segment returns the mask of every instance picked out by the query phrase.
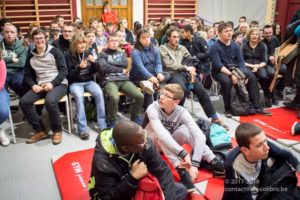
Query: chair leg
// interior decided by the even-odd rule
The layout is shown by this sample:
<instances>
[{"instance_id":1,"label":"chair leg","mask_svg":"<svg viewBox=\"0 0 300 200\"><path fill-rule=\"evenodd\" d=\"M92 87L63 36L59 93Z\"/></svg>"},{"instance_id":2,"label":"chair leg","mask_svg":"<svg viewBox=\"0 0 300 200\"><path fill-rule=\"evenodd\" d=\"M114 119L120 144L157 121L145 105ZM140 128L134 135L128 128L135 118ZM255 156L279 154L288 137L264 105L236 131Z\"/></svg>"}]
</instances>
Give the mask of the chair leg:
<instances>
[{"instance_id":1,"label":"chair leg","mask_svg":"<svg viewBox=\"0 0 300 200\"><path fill-rule=\"evenodd\" d=\"M68 126L68 132L70 135L72 130L71 129L71 124L70 115L69 102L67 97L66 99L66 103L65 101L66 107L67 116Z\"/></svg>"},{"instance_id":2,"label":"chair leg","mask_svg":"<svg viewBox=\"0 0 300 200\"><path fill-rule=\"evenodd\" d=\"M11 110L9 110L9 119L11 128L12 136L12 140L14 144L16 144L16 140L14 126L11 113Z\"/></svg>"},{"instance_id":3,"label":"chair leg","mask_svg":"<svg viewBox=\"0 0 300 200\"><path fill-rule=\"evenodd\" d=\"M68 96L69 106L70 114L70 118L71 130L73 131L74 130L74 126L73 117L74 116L73 111L73 109L72 96L70 93Z\"/></svg>"}]
</instances>

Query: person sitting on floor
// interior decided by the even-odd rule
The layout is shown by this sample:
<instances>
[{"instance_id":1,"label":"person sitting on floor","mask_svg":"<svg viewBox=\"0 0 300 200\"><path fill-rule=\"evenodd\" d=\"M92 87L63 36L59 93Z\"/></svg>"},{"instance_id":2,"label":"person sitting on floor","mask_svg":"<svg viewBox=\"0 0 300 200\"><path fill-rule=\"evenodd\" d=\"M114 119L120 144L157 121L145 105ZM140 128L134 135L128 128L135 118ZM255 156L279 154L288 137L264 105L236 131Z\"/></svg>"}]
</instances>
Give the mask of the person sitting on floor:
<instances>
[{"instance_id":1,"label":"person sitting on floor","mask_svg":"<svg viewBox=\"0 0 300 200\"><path fill-rule=\"evenodd\" d=\"M6 66L4 61L1 56L2 54L1 50L0 53L0 100L1 104L0 111L0 126L1 126L4 121L9 117L10 101L9 95L5 87L4 87L7 74L6 73ZM4 146L8 146L10 142L10 141L6 135L4 129L0 127L0 140L0 144Z\"/></svg>"},{"instance_id":2,"label":"person sitting on floor","mask_svg":"<svg viewBox=\"0 0 300 200\"><path fill-rule=\"evenodd\" d=\"M97 65L95 64L95 60L93 56L87 49L87 40L82 33L76 33L72 38L70 46L70 54L66 57L66 61L68 68L68 73L67 78L70 84L69 89L71 93L75 100L75 107L78 124L77 124L79 136L82 139L88 139L89 135L84 105L84 98L83 96L85 91L91 93L95 100L97 114L97 118L98 126L101 130L107 127L106 123L105 110L104 100L103 93L100 87L93 79L93 74L97 72Z\"/></svg>"},{"instance_id":3,"label":"person sitting on floor","mask_svg":"<svg viewBox=\"0 0 300 200\"><path fill-rule=\"evenodd\" d=\"M181 184L174 182L171 171L168 166L156 150L151 140L147 136L147 132L134 122L124 120L116 124L115 128L103 130L96 140L96 145L92 163L91 176L89 187L89 194L92 199L115 200L132 200L136 193L140 181L148 172L158 179L159 184L163 192L165 199L170 200L185 200L187 193L185 187Z\"/></svg>"},{"instance_id":4,"label":"person sitting on floor","mask_svg":"<svg viewBox=\"0 0 300 200\"><path fill-rule=\"evenodd\" d=\"M159 49L151 43L149 30L143 29L138 32L137 37L137 41L136 41L132 56L132 68L130 72L130 78L136 85L141 86L145 93L144 96L144 107L146 108L153 102L153 98L154 88L159 89L160 85L165 83L169 80L170 76L168 72L164 72L162 68L160 53Z\"/></svg>"},{"instance_id":5,"label":"person sitting on floor","mask_svg":"<svg viewBox=\"0 0 300 200\"><path fill-rule=\"evenodd\" d=\"M35 101L45 98L45 107L49 114L49 118L53 134L52 141L54 145L61 143L62 139L62 129L58 104L60 99L67 93L68 82L66 78L67 74L67 67L63 53L58 49L46 43L45 32L40 29L33 30L32 36L35 44L35 48L27 58L25 68L24 84L31 88L20 100L19 105L28 121L32 126L36 133L28 139L26 141L27 145L49 137L41 117L33 107Z\"/></svg>"},{"instance_id":6,"label":"person sitting on floor","mask_svg":"<svg viewBox=\"0 0 300 200\"><path fill-rule=\"evenodd\" d=\"M238 78L232 74L232 67L239 68L244 74L247 78L246 85L247 91L249 92L249 96L251 103L251 115L256 113L270 116L272 113L264 110L260 104L259 100L260 96L259 91L258 82L254 74L247 71L250 71L245 66L245 62L242 55L241 51L238 45L232 41L232 26L228 23L221 23L218 27L218 31L219 39L215 43L210 49L210 56L212 64L212 75L215 80L220 83L221 87L221 93L222 93L225 110L224 115L227 117L232 117L230 107L230 98L231 90L232 86L238 83Z\"/></svg>"},{"instance_id":7,"label":"person sitting on floor","mask_svg":"<svg viewBox=\"0 0 300 200\"><path fill-rule=\"evenodd\" d=\"M119 97L119 90L124 92L126 96L127 95L134 99L134 102L131 107L131 115L130 119L138 123L141 123L141 120L138 115L142 107L144 99L143 95L139 89L129 80L127 68L128 62L127 55L123 52L118 50L119 41L116 33L109 34L108 43L108 48L99 54L99 76L101 79L101 85L104 87L106 95L108 99L108 126L112 127L115 125L117 116Z\"/></svg>"},{"instance_id":8,"label":"person sitting on floor","mask_svg":"<svg viewBox=\"0 0 300 200\"><path fill-rule=\"evenodd\" d=\"M238 146L230 152L225 162L225 169L226 173L225 178L225 188L222 200L242 199L240 200L265 199L300 199L299 191L296 187L297 183L297 178L294 170L291 169L290 165L284 165L288 161L299 173L300 169L300 164L296 157L294 157L292 153L279 147L273 143L268 141L264 131L259 127L250 123L242 123L236 128L235 136Z\"/></svg>"},{"instance_id":9,"label":"person sitting on floor","mask_svg":"<svg viewBox=\"0 0 300 200\"><path fill-rule=\"evenodd\" d=\"M182 182L187 188L189 192L195 190L195 187L192 182L198 175L198 168L200 165L201 159L207 161L212 167L214 175L219 177L224 176L224 165L214 154L206 144L206 138L189 113L186 109L178 105L183 97L184 96L184 92L182 88L179 84L167 84L162 89L159 100L151 104L147 109L144 124L149 136L157 147L160 150L164 153L178 172ZM183 144L189 144L193 149L192 159L190 156L182 147Z\"/></svg>"}]
</instances>

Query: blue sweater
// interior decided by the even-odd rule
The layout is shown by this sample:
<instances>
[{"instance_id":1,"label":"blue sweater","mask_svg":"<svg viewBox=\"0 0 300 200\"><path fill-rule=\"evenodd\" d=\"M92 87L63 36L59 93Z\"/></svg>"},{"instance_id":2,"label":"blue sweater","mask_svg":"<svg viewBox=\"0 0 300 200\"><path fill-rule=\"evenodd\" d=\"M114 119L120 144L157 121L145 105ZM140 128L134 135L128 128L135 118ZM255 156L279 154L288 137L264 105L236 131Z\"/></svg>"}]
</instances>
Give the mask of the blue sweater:
<instances>
[{"instance_id":1,"label":"blue sweater","mask_svg":"<svg viewBox=\"0 0 300 200\"><path fill-rule=\"evenodd\" d=\"M143 49L143 51L140 51L136 49L134 49L131 56L132 56L132 68L130 72L130 77L133 81L140 80L146 80L150 78L152 76L156 76L157 74L162 72L162 66L159 48L156 47L152 45L150 45L150 46Z\"/></svg>"},{"instance_id":2,"label":"blue sweater","mask_svg":"<svg viewBox=\"0 0 300 200\"><path fill-rule=\"evenodd\" d=\"M245 66L245 62L242 55L241 51L239 47L236 43L232 42L230 42L229 46L227 46L219 40L218 40L211 46L210 51L210 57L212 64L212 72L215 73L219 73L222 67L224 66L228 68L228 66L233 64L240 68L241 71L246 75L247 75L247 71Z\"/></svg>"}]
</instances>

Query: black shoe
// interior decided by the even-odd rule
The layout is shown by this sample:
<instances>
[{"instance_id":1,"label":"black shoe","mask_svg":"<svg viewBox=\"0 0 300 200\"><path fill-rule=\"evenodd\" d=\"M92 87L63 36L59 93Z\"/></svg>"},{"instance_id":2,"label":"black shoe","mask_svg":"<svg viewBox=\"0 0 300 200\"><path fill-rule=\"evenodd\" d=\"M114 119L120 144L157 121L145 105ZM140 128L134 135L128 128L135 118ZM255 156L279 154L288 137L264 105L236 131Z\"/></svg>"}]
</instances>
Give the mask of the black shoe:
<instances>
[{"instance_id":1,"label":"black shoe","mask_svg":"<svg viewBox=\"0 0 300 200\"><path fill-rule=\"evenodd\" d=\"M187 188L187 192L190 193L195 191L196 189L191 179L191 178L190 174L186 171L187 170L183 168L179 168L177 167L176 169L180 177L181 181L182 184Z\"/></svg>"},{"instance_id":2,"label":"black shoe","mask_svg":"<svg viewBox=\"0 0 300 200\"><path fill-rule=\"evenodd\" d=\"M90 134L87 132L83 132L79 134L79 137L83 140L85 140L89 139Z\"/></svg>"},{"instance_id":3,"label":"black shoe","mask_svg":"<svg viewBox=\"0 0 300 200\"><path fill-rule=\"evenodd\" d=\"M232 113L231 115L230 111L225 111L224 113L225 117L230 118L232 118Z\"/></svg>"},{"instance_id":4,"label":"black shoe","mask_svg":"<svg viewBox=\"0 0 300 200\"><path fill-rule=\"evenodd\" d=\"M268 116L272 116L272 112L267 111L262 108L258 108L257 110L256 108L256 113L259 114L265 115Z\"/></svg>"},{"instance_id":5,"label":"black shoe","mask_svg":"<svg viewBox=\"0 0 300 200\"><path fill-rule=\"evenodd\" d=\"M298 104L294 101L291 101L287 102L283 102L283 105L287 108L293 109L297 109L300 108L300 105Z\"/></svg>"},{"instance_id":6,"label":"black shoe","mask_svg":"<svg viewBox=\"0 0 300 200\"><path fill-rule=\"evenodd\" d=\"M218 177L221 178L225 177L225 169L224 164L219 158L215 157L210 163L213 173L214 177Z\"/></svg>"},{"instance_id":7,"label":"black shoe","mask_svg":"<svg viewBox=\"0 0 300 200\"><path fill-rule=\"evenodd\" d=\"M272 102L272 105L278 105L278 101L275 94L272 94L271 98Z\"/></svg>"},{"instance_id":8,"label":"black shoe","mask_svg":"<svg viewBox=\"0 0 300 200\"><path fill-rule=\"evenodd\" d=\"M272 107L272 105L270 97L265 97L265 106L268 107Z\"/></svg>"}]
</instances>

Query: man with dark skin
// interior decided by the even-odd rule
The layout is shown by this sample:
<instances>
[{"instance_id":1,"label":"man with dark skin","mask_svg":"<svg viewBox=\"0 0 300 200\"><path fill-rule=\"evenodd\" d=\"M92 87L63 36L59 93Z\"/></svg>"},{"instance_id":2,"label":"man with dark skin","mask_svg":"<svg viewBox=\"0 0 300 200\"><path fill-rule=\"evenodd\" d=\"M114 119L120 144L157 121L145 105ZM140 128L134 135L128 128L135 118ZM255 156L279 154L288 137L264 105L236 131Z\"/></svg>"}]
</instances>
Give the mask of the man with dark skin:
<instances>
[{"instance_id":1,"label":"man with dark skin","mask_svg":"<svg viewBox=\"0 0 300 200\"><path fill-rule=\"evenodd\" d=\"M117 123L113 129L105 129L98 137L96 141L96 145L92 164L91 177L89 185L89 192L92 199L115 199L130 200L134 197L137 190L139 181L150 172L153 176L157 178L163 192L165 199L172 200L183 200L186 198L187 192L183 184L175 183L170 170L166 163L161 158L161 157L155 148L150 138L147 138L147 132L139 125L131 121L124 120Z\"/></svg>"}]
</instances>

